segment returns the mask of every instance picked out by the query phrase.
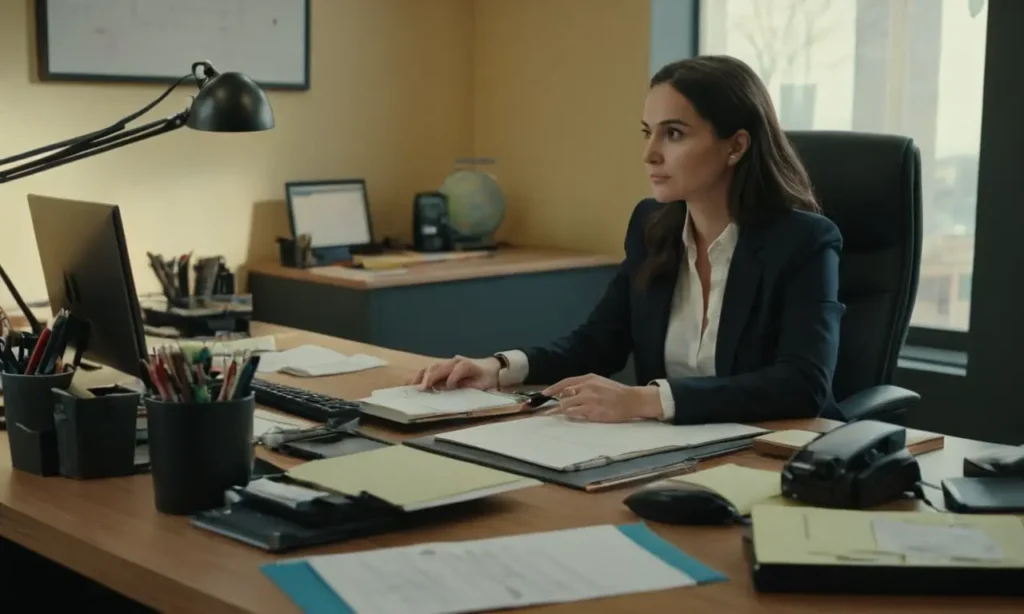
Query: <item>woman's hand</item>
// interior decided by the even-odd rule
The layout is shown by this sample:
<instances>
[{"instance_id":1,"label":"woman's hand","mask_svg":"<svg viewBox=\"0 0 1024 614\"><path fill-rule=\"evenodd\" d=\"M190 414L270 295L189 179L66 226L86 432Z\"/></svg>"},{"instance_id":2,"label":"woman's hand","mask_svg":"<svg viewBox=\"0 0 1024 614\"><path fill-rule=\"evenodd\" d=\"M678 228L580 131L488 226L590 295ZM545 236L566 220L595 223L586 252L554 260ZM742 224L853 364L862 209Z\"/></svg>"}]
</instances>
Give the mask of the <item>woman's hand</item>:
<instances>
[{"instance_id":1,"label":"woman's hand","mask_svg":"<svg viewBox=\"0 0 1024 614\"><path fill-rule=\"evenodd\" d=\"M416 386L421 390L427 390L433 388L453 389L458 388L473 388L483 390L492 389L498 387L498 374L501 366L497 358L473 359L457 356L452 359L436 362L418 372L407 384Z\"/></svg>"},{"instance_id":2,"label":"woman's hand","mask_svg":"<svg viewBox=\"0 0 1024 614\"><path fill-rule=\"evenodd\" d=\"M561 413L571 419L595 422L617 423L643 419L660 419L663 414L658 388L654 386L628 386L600 376L591 374L565 379L544 390L542 394L559 398L559 406L545 413L552 414Z\"/></svg>"}]
</instances>

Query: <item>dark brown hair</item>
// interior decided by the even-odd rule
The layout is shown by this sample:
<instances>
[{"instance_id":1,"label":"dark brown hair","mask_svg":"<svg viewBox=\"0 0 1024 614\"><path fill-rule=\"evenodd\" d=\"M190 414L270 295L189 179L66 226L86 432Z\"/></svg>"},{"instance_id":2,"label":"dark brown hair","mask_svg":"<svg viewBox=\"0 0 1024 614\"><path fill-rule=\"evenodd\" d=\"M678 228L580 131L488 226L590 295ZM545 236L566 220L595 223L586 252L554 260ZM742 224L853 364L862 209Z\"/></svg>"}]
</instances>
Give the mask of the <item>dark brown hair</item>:
<instances>
[{"instance_id":1,"label":"dark brown hair","mask_svg":"<svg viewBox=\"0 0 1024 614\"><path fill-rule=\"evenodd\" d=\"M728 195L728 207L731 218L741 227L760 222L774 214L792 209L820 212L807 173L780 126L768 91L756 73L744 62L730 56L700 56L667 64L652 77L650 87L667 83L688 99L700 116L710 123L719 138L727 138L744 128L750 135L749 147L737 164ZM680 258L681 238L685 215L683 206L669 205L649 217L645 232L648 255L639 275L641 285L675 268Z\"/></svg>"}]
</instances>

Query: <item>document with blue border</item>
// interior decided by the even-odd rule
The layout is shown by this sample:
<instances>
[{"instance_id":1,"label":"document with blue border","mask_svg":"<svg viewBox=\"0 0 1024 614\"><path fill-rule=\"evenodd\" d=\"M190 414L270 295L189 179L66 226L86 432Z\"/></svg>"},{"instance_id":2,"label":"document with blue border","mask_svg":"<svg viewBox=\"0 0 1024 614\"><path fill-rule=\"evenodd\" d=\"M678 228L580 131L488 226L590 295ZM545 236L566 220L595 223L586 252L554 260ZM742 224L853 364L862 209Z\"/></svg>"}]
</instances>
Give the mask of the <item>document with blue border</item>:
<instances>
[{"instance_id":1,"label":"document with blue border","mask_svg":"<svg viewBox=\"0 0 1024 614\"><path fill-rule=\"evenodd\" d=\"M641 524L607 525L469 541L429 543L348 554L330 555L266 565L261 568L305 613L316 614L328 612L435 614L488 610L573 601L668 589L726 580L724 576L688 556Z\"/></svg>"}]
</instances>

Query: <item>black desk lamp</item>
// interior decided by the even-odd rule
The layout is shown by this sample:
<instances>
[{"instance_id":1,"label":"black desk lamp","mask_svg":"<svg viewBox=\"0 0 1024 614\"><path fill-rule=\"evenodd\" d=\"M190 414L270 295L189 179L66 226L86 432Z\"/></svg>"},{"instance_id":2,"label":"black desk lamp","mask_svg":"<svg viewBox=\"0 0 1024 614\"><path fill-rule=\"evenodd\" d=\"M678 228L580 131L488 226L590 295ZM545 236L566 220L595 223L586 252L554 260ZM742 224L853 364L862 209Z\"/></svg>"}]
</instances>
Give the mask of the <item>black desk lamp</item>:
<instances>
[{"instance_id":1,"label":"black desk lamp","mask_svg":"<svg viewBox=\"0 0 1024 614\"><path fill-rule=\"evenodd\" d=\"M236 72L219 73L208 61L193 63L191 73L178 80L158 98L138 111L101 130L39 148L0 160L0 183L5 183L187 126L197 130L216 132L247 132L267 130L274 127L273 111L265 93L250 77ZM127 125L153 108L163 100L179 85L189 78L195 78L199 91L188 108L174 115L128 130ZM34 332L38 333L42 328L25 305L16 289L1 267L0 276L24 312Z\"/></svg>"},{"instance_id":2,"label":"black desk lamp","mask_svg":"<svg viewBox=\"0 0 1024 614\"><path fill-rule=\"evenodd\" d=\"M246 132L267 130L274 127L273 113L266 95L260 87L247 76L236 72L218 73L208 61L194 63L190 74L180 79L149 105L112 125L98 131L39 148L0 160L0 183L7 182L178 129L185 125L196 130L219 132ZM189 108L172 116L134 128L126 130L127 124L149 111L169 95L176 87L190 77L196 80L199 90ZM5 170L6 166L35 157L36 159Z\"/></svg>"}]
</instances>

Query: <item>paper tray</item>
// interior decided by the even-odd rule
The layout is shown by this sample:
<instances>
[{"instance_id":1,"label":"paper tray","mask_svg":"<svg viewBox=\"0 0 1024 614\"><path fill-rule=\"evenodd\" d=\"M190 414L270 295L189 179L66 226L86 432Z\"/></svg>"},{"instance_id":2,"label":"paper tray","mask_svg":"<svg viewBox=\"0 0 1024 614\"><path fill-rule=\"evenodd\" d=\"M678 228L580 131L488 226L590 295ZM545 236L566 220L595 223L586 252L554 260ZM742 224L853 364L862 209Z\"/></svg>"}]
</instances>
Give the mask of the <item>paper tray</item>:
<instances>
[{"instance_id":1,"label":"paper tray","mask_svg":"<svg viewBox=\"0 0 1024 614\"><path fill-rule=\"evenodd\" d=\"M404 441L404 445L458 459L579 490L594 491L610 488L645 479L684 472L687 464L704 459L728 454L748 448L752 445L753 437L714 443L687 449L664 452L638 458L616 462L600 467L577 471L558 471L498 454L446 441L438 441L432 435Z\"/></svg>"}]
</instances>

